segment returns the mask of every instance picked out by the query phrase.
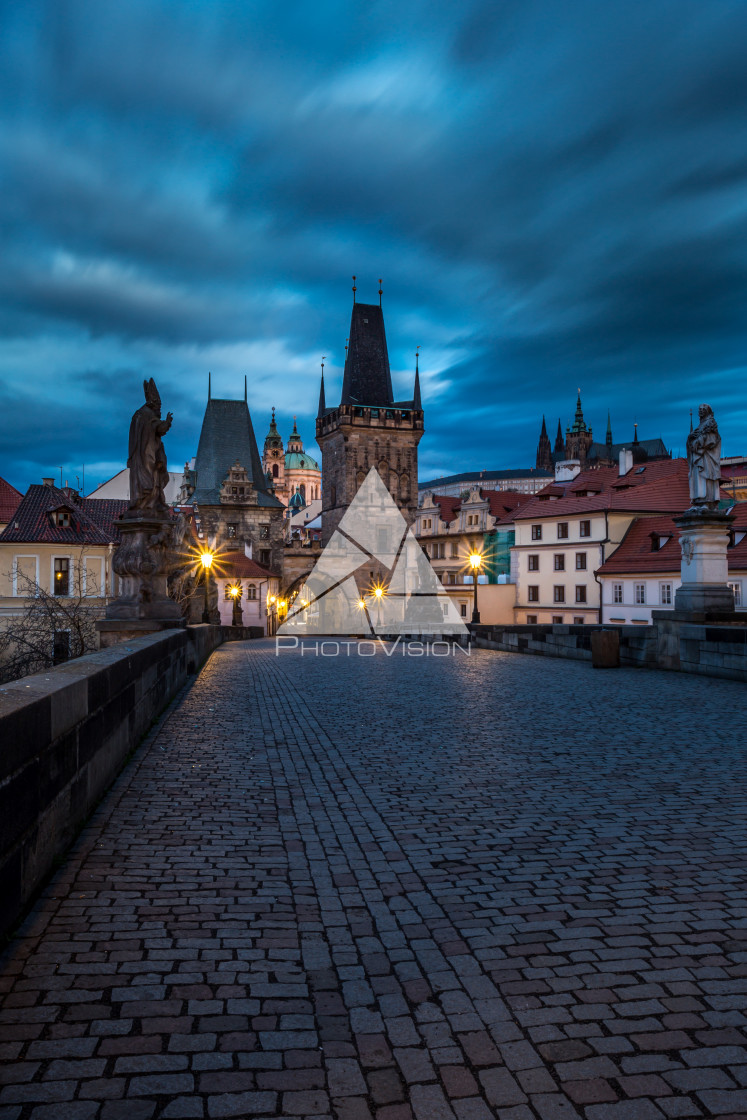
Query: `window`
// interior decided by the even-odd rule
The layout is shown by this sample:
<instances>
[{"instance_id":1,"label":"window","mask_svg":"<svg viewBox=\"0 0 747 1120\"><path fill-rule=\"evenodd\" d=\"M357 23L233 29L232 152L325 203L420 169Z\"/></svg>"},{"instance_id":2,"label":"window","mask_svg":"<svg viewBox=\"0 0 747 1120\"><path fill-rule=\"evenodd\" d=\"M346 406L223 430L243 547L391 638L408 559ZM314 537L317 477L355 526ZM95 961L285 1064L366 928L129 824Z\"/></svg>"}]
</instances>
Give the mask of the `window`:
<instances>
[{"instance_id":1,"label":"window","mask_svg":"<svg viewBox=\"0 0 747 1120\"><path fill-rule=\"evenodd\" d=\"M557 526L557 539L568 539L568 522L560 522Z\"/></svg>"},{"instance_id":2,"label":"window","mask_svg":"<svg viewBox=\"0 0 747 1120\"><path fill-rule=\"evenodd\" d=\"M584 552L581 553L576 553L575 558L575 564L576 570L587 570L587 554Z\"/></svg>"},{"instance_id":3,"label":"window","mask_svg":"<svg viewBox=\"0 0 747 1120\"><path fill-rule=\"evenodd\" d=\"M574 616L573 623L575 625L585 625L585 620L583 616Z\"/></svg>"},{"instance_id":4,"label":"window","mask_svg":"<svg viewBox=\"0 0 747 1120\"><path fill-rule=\"evenodd\" d=\"M542 524L534 524L531 528L531 536L532 540L542 540Z\"/></svg>"},{"instance_id":5,"label":"window","mask_svg":"<svg viewBox=\"0 0 747 1120\"><path fill-rule=\"evenodd\" d=\"M623 603L623 583L613 583L613 603Z\"/></svg>"},{"instance_id":6,"label":"window","mask_svg":"<svg viewBox=\"0 0 747 1120\"><path fill-rule=\"evenodd\" d=\"M259 537L260 540L270 540L270 528L269 524L260 526Z\"/></svg>"},{"instance_id":7,"label":"window","mask_svg":"<svg viewBox=\"0 0 747 1120\"><path fill-rule=\"evenodd\" d=\"M68 596L70 587L70 562L68 558L54 558L54 584L53 593L57 596Z\"/></svg>"},{"instance_id":8,"label":"window","mask_svg":"<svg viewBox=\"0 0 747 1120\"><path fill-rule=\"evenodd\" d=\"M663 605L672 605L672 583L660 583L660 603Z\"/></svg>"},{"instance_id":9,"label":"window","mask_svg":"<svg viewBox=\"0 0 747 1120\"><path fill-rule=\"evenodd\" d=\"M272 478L279 478L279 467L277 463L272 464Z\"/></svg>"},{"instance_id":10,"label":"window","mask_svg":"<svg viewBox=\"0 0 747 1120\"><path fill-rule=\"evenodd\" d=\"M462 618L467 617L467 604L463 602L460 605L460 614Z\"/></svg>"},{"instance_id":11,"label":"window","mask_svg":"<svg viewBox=\"0 0 747 1120\"><path fill-rule=\"evenodd\" d=\"M249 585L247 588L247 600L255 601L257 598L257 590L255 585Z\"/></svg>"},{"instance_id":12,"label":"window","mask_svg":"<svg viewBox=\"0 0 747 1120\"><path fill-rule=\"evenodd\" d=\"M70 659L70 639L71 635L69 630L63 630L61 631L55 631L53 637L53 662L55 665Z\"/></svg>"},{"instance_id":13,"label":"window","mask_svg":"<svg viewBox=\"0 0 747 1120\"><path fill-rule=\"evenodd\" d=\"M585 585L577 585L575 589L575 600L577 604L585 604L587 601L587 589Z\"/></svg>"},{"instance_id":14,"label":"window","mask_svg":"<svg viewBox=\"0 0 747 1120\"><path fill-rule=\"evenodd\" d=\"M235 539L237 535L237 524L233 523L227 524L227 534L229 539Z\"/></svg>"},{"instance_id":15,"label":"window","mask_svg":"<svg viewBox=\"0 0 747 1120\"><path fill-rule=\"evenodd\" d=\"M552 615L552 624L562 624L564 619L562 615Z\"/></svg>"},{"instance_id":16,"label":"window","mask_svg":"<svg viewBox=\"0 0 747 1120\"><path fill-rule=\"evenodd\" d=\"M554 571L565 571L565 554L554 554Z\"/></svg>"},{"instance_id":17,"label":"window","mask_svg":"<svg viewBox=\"0 0 747 1120\"><path fill-rule=\"evenodd\" d=\"M733 591L734 595L735 608L741 607L742 603L742 597L741 593L742 589L742 584L739 582L729 582L728 585Z\"/></svg>"},{"instance_id":18,"label":"window","mask_svg":"<svg viewBox=\"0 0 747 1120\"><path fill-rule=\"evenodd\" d=\"M539 571L539 554L530 554L528 557L528 571Z\"/></svg>"},{"instance_id":19,"label":"window","mask_svg":"<svg viewBox=\"0 0 747 1120\"><path fill-rule=\"evenodd\" d=\"M555 585L553 589L553 601L556 603L565 603L565 587L561 585Z\"/></svg>"},{"instance_id":20,"label":"window","mask_svg":"<svg viewBox=\"0 0 747 1120\"><path fill-rule=\"evenodd\" d=\"M591 524L590 520L582 520L580 523L580 537L591 537Z\"/></svg>"},{"instance_id":21,"label":"window","mask_svg":"<svg viewBox=\"0 0 747 1120\"><path fill-rule=\"evenodd\" d=\"M528 594L527 595L528 601L533 602L539 602L539 585L530 585L527 590Z\"/></svg>"},{"instance_id":22,"label":"window","mask_svg":"<svg viewBox=\"0 0 747 1120\"><path fill-rule=\"evenodd\" d=\"M261 549L259 556L259 562L262 566L269 567L271 560L271 554L269 549Z\"/></svg>"},{"instance_id":23,"label":"window","mask_svg":"<svg viewBox=\"0 0 747 1120\"><path fill-rule=\"evenodd\" d=\"M70 511L65 509L61 509L54 512L54 524L58 527L70 527L71 522Z\"/></svg>"},{"instance_id":24,"label":"window","mask_svg":"<svg viewBox=\"0 0 747 1120\"><path fill-rule=\"evenodd\" d=\"M645 604L646 600L646 587L645 583L635 583L635 604Z\"/></svg>"},{"instance_id":25,"label":"window","mask_svg":"<svg viewBox=\"0 0 747 1120\"><path fill-rule=\"evenodd\" d=\"M537 624L537 615L531 614L527 614L526 619L526 623L531 625Z\"/></svg>"},{"instance_id":26,"label":"window","mask_svg":"<svg viewBox=\"0 0 747 1120\"><path fill-rule=\"evenodd\" d=\"M451 558L454 559L458 558L458 546L457 542L451 542Z\"/></svg>"}]
</instances>

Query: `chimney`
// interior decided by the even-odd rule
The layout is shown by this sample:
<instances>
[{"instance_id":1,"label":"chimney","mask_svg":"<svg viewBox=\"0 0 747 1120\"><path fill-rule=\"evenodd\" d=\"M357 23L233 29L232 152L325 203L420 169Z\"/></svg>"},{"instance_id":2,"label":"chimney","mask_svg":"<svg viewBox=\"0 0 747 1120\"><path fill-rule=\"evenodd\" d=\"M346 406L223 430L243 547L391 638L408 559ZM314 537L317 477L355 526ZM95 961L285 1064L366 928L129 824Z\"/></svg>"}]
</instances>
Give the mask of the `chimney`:
<instances>
[{"instance_id":1,"label":"chimney","mask_svg":"<svg viewBox=\"0 0 747 1120\"><path fill-rule=\"evenodd\" d=\"M50 477L42 477L42 484L47 487L54 487L54 479Z\"/></svg>"},{"instance_id":2,"label":"chimney","mask_svg":"<svg viewBox=\"0 0 747 1120\"><path fill-rule=\"evenodd\" d=\"M633 468L633 453L631 449L627 448L622 448L619 454L619 477L625 476Z\"/></svg>"}]
</instances>

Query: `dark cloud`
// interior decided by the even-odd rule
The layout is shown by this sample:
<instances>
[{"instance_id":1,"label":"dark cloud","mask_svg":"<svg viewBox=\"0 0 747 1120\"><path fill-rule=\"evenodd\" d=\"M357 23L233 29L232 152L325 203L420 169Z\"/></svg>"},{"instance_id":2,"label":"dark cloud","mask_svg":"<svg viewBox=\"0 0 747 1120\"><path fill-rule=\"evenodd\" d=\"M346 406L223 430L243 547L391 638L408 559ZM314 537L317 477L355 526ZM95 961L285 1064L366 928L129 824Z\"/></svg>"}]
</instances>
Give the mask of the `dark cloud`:
<instances>
[{"instance_id":1,"label":"dark cloud","mask_svg":"<svg viewBox=\"0 0 747 1120\"><path fill-rule=\"evenodd\" d=\"M170 437L174 463L193 453L209 369L239 394L243 371L249 374L258 432L271 402L286 416L297 413L310 440L319 357L328 354L331 387L339 382L353 271L359 276L359 299L375 299L376 278L383 275L390 353L403 396L410 384L414 346L422 344L427 433L421 445L423 473L532 463L541 414L568 422L580 384L589 421L603 430L609 408L621 438L637 417L642 431L681 447L690 406L708 398L717 410L728 452L746 451L743 381L747 271L744 204L747 8L725 0L632 0L619 6L583 0L498 5L479 0L448 8L425 3L319 4L199 3L34 1L2 7L5 52L0 74L0 239L4 247L0 282L1 474L23 486L55 460L120 463L129 412L139 404L141 375L154 373L177 420Z\"/></svg>"}]
</instances>

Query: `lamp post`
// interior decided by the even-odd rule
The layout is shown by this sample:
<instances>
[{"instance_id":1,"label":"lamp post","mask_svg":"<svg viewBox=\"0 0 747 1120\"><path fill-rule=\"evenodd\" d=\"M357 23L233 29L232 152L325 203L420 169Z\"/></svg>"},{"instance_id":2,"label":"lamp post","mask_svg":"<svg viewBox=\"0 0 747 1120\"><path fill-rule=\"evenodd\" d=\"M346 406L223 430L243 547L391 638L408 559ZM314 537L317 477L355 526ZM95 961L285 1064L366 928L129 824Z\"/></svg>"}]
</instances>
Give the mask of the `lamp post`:
<instances>
[{"instance_id":1,"label":"lamp post","mask_svg":"<svg viewBox=\"0 0 747 1120\"><path fill-rule=\"evenodd\" d=\"M232 626L242 626L243 622L241 601L242 595L242 587L240 583L232 585L228 590L232 598Z\"/></svg>"},{"instance_id":2,"label":"lamp post","mask_svg":"<svg viewBox=\"0 0 747 1120\"><path fill-rule=\"evenodd\" d=\"M202 618L203 623L210 623L209 604L209 582L210 572L214 556L211 551L206 551L201 554L201 561L204 571L205 585L204 606Z\"/></svg>"},{"instance_id":3,"label":"lamp post","mask_svg":"<svg viewBox=\"0 0 747 1120\"><path fill-rule=\"evenodd\" d=\"M473 590L474 594L473 601L472 624L480 624L480 615L478 609L477 589L478 575L482 566L483 557L480 553L472 552L469 557L469 561L472 572L473 580Z\"/></svg>"},{"instance_id":4,"label":"lamp post","mask_svg":"<svg viewBox=\"0 0 747 1120\"><path fill-rule=\"evenodd\" d=\"M270 622L269 627L271 637L276 633L276 596L270 595L268 600L270 605L269 618Z\"/></svg>"},{"instance_id":5,"label":"lamp post","mask_svg":"<svg viewBox=\"0 0 747 1120\"><path fill-rule=\"evenodd\" d=\"M374 589L374 593L377 603L377 629L380 628L381 622L381 604L383 593L383 589L381 585L377 585Z\"/></svg>"}]
</instances>

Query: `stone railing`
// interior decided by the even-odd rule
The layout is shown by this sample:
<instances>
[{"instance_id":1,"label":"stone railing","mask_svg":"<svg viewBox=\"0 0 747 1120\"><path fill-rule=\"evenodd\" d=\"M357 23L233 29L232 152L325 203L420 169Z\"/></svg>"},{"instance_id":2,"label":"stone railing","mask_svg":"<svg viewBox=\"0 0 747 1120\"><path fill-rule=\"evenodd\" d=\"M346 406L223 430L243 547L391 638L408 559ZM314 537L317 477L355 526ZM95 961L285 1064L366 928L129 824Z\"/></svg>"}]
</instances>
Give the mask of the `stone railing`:
<instances>
[{"instance_id":1,"label":"stone railing","mask_svg":"<svg viewBox=\"0 0 747 1120\"><path fill-rule=\"evenodd\" d=\"M40 673L25 677L0 688L0 933L9 930L116 775L131 752L154 721L214 648L229 639L262 636L255 629L196 625L126 641Z\"/></svg>"},{"instance_id":2,"label":"stone railing","mask_svg":"<svg viewBox=\"0 0 747 1120\"><path fill-rule=\"evenodd\" d=\"M652 626L610 626L551 624L521 625L469 625L478 646L512 652L589 661L601 666L613 664L680 671L747 682L747 627L741 619L732 625L682 620L672 617L675 612L667 612L668 618L655 620Z\"/></svg>"}]
</instances>

